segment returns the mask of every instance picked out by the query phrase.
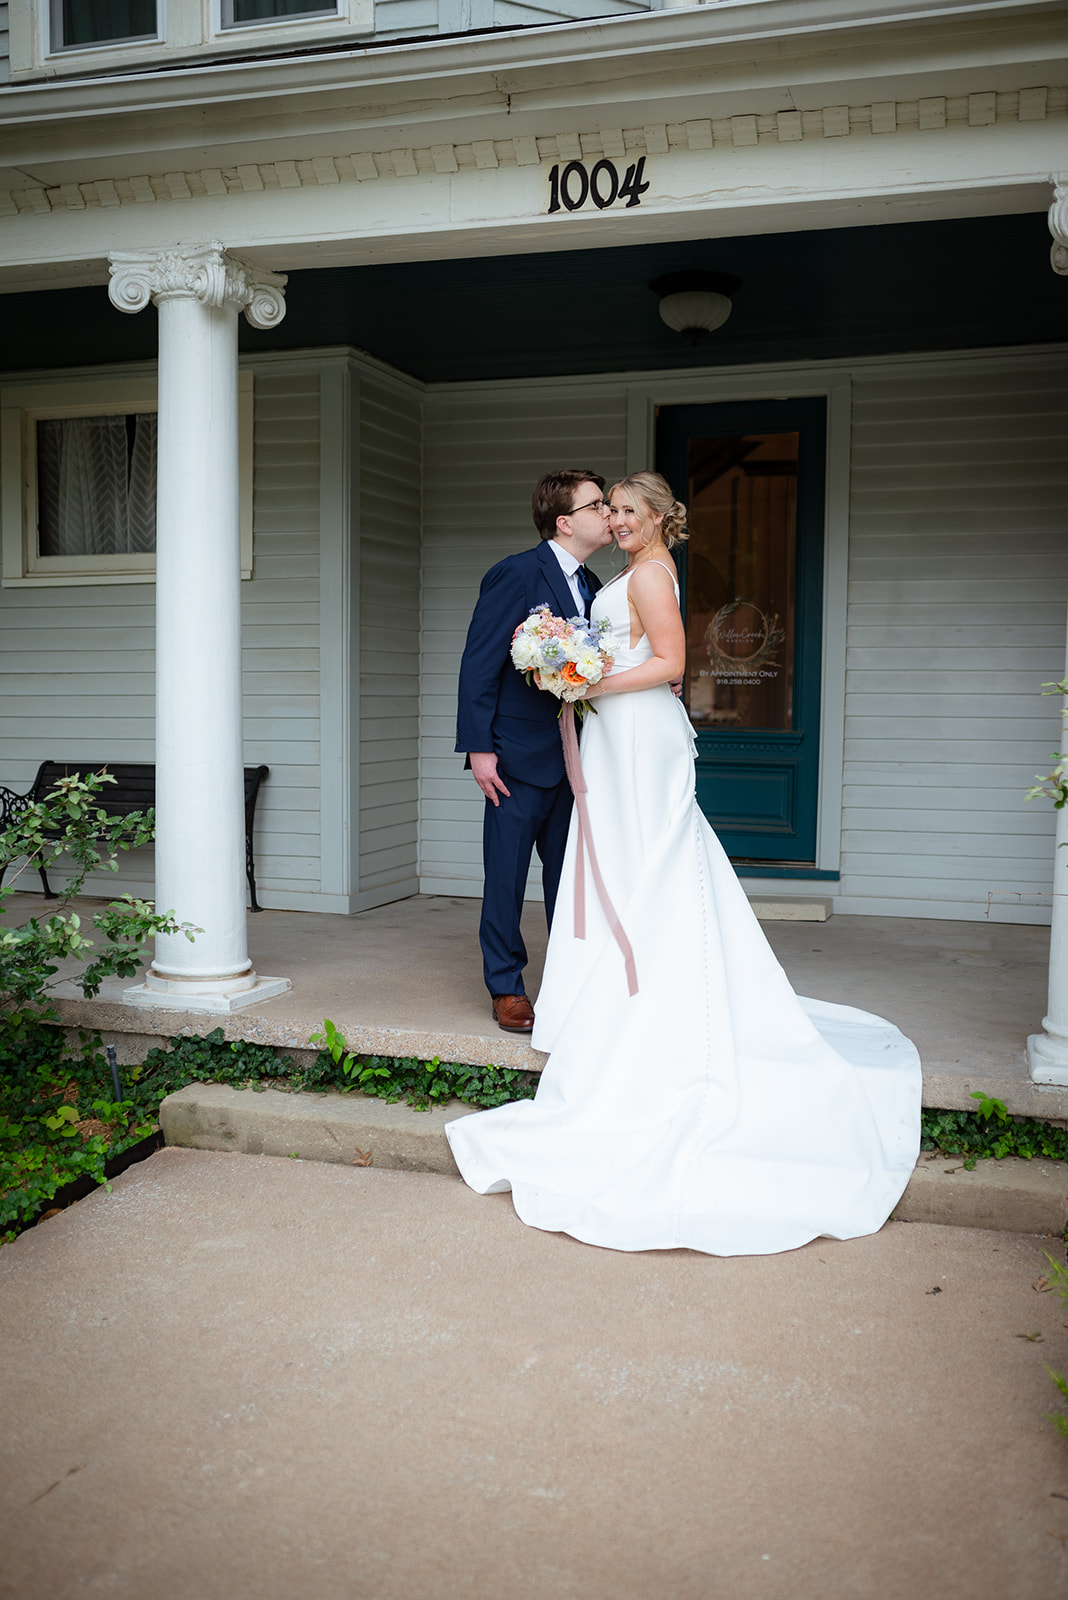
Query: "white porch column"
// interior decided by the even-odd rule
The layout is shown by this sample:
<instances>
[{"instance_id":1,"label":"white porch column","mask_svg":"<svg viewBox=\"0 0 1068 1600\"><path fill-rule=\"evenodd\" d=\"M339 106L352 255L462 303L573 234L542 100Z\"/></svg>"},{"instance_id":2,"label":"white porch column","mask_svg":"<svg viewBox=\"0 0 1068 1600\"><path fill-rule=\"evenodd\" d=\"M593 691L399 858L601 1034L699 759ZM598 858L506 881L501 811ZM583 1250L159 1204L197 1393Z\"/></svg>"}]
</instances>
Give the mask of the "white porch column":
<instances>
[{"instance_id":1,"label":"white porch column","mask_svg":"<svg viewBox=\"0 0 1068 1600\"><path fill-rule=\"evenodd\" d=\"M201 929L192 943L182 936L158 936L152 968L145 984L124 992L129 1003L220 1013L247 1006L289 989L289 980L257 978L247 953L240 610L237 317L242 310L255 326L272 327L284 316L283 277L246 268L215 244L149 252L124 252L111 255L110 299L121 311L139 312L152 300L159 310L158 437L156 589L156 905Z\"/></svg>"},{"instance_id":2,"label":"white porch column","mask_svg":"<svg viewBox=\"0 0 1068 1600\"><path fill-rule=\"evenodd\" d=\"M1044 1032L1028 1038L1027 1055L1032 1080L1040 1084L1068 1086L1068 809L1068 805L1057 812L1053 871L1052 916L1047 1016L1042 1020ZM1053 241L1051 248L1051 266L1058 275L1068 276L1068 174L1054 174L1054 194L1048 215L1048 222ZM1068 696L1062 704L1061 752L1068 750ZM1067 645L1065 674L1068 678L1068 649Z\"/></svg>"},{"instance_id":3,"label":"white porch column","mask_svg":"<svg viewBox=\"0 0 1068 1600\"><path fill-rule=\"evenodd\" d=\"M1048 1013L1042 1024L1044 1032L1030 1037L1028 1041L1028 1061L1033 1081L1040 1084L1068 1086L1068 805L1058 810L1054 854L1051 939L1048 999ZM1068 751L1068 695L1063 699L1060 751ZM1068 676L1068 648L1064 675Z\"/></svg>"}]
</instances>

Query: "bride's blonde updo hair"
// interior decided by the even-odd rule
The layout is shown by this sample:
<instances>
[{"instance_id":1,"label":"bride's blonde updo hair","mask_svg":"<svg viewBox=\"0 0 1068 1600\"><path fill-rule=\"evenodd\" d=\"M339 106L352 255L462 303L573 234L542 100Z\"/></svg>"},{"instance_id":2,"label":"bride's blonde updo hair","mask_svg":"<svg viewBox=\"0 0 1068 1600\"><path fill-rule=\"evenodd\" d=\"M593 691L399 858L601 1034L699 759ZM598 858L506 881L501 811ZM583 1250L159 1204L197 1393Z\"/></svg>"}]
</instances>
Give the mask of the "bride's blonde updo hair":
<instances>
[{"instance_id":1,"label":"bride's blonde updo hair","mask_svg":"<svg viewBox=\"0 0 1068 1600\"><path fill-rule=\"evenodd\" d=\"M617 489L637 499L643 508L654 516L663 515L660 531L665 545L669 548L688 539L686 507L674 497L673 491L663 476L650 470L627 475L613 485L606 498L610 499ZM645 519L643 518L643 537Z\"/></svg>"}]
</instances>

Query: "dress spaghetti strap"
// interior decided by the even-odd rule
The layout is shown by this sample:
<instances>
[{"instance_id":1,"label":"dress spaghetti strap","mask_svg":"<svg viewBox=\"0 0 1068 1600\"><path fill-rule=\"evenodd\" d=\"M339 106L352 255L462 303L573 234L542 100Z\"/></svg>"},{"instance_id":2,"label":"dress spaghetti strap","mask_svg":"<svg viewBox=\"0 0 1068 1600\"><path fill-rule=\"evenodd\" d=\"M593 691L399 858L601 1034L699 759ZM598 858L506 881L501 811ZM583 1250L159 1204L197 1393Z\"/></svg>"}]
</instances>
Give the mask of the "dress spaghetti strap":
<instances>
[{"instance_id":1,"label":"dress spaghetti strap","mask_svg":"<svg viewBox=\"0 0 1068 1600\"><path fill-rule=\"evenodd\" d=\"M655 564L659 565L665 570L667 570L672 578L674 588L676 593L677 598L680 593L679 585L675 575L667 564L655 558L650 558L649 564Z\"/></svg>"}]
</instances>

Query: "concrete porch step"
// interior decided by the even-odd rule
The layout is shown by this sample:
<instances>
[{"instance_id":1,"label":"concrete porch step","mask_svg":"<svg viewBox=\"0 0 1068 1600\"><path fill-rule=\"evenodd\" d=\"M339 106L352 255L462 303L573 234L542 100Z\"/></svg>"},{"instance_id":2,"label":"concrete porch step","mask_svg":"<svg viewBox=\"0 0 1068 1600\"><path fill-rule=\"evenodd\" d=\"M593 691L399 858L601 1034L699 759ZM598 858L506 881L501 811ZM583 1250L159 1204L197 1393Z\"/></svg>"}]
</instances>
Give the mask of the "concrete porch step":
<instances>
[{"instance_id":1,"label":"concrete porch step","mask_svg":"<svg viewBox=\"0 0 1068 1600\"><path fill-rule=\"evenodd\" d=\"M457 1100L422 1111L357 1095L287 1093L277 1090L237 1090L222 1084L192 1084L164 1099L160 1121L167 1144L199 1149L458 1175L444 1131L445 1123L473 1112ZM1011 1158L981 1161L969 1172L961 1159L921 1157L894 1215L896 1219L1038 1234L1062 1234L1068 1224L1068 1163Z\"/></svg>"}]
</instances>

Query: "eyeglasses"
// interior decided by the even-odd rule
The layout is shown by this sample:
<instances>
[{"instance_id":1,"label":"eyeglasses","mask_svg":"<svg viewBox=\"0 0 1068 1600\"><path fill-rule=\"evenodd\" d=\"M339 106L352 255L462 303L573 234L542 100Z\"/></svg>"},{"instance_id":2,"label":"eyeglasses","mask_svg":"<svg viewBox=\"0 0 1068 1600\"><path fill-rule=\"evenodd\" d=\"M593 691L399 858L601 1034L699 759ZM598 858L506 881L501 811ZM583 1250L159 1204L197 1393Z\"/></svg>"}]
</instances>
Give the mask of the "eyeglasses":
<instances>
[{"instance_id":1,"label":"eyeglasses","mask_svg":"<svg viewBox=\"0 0 1068 1600\"><path fill-rule=\"evenodd\" d=\"M568 514L572 516L585 509L593 509L599 513L603 513L606 508L606 503L602 497L580 506L572 508Z\"/></svg>"}]
</instances>

